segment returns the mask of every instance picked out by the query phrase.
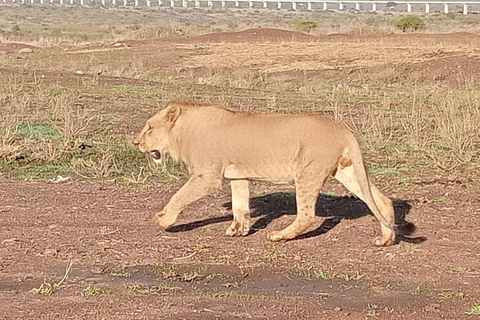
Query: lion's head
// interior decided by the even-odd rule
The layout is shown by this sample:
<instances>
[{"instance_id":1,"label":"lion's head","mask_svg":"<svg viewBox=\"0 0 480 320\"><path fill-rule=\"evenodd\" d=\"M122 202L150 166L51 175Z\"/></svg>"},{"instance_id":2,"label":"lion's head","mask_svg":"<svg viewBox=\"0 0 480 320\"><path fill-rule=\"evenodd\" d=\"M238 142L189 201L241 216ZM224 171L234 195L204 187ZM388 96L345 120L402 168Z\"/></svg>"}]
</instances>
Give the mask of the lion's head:
<instances>
[{"instance_id":1,"label":"lion's head","mask_svg":"<svg viewBox=\"0 0 480 320\"><path fill-rule=\"evenodd\" d=\"M174 104L170 104L149 119L147 121L144 127L134 140L134 144L137 145L142 152L150 154L155 162L160 162L163 156L170 152L171 148L171 136L170 132L180 114L180 107Z\"/></svg>"}]
</instances>

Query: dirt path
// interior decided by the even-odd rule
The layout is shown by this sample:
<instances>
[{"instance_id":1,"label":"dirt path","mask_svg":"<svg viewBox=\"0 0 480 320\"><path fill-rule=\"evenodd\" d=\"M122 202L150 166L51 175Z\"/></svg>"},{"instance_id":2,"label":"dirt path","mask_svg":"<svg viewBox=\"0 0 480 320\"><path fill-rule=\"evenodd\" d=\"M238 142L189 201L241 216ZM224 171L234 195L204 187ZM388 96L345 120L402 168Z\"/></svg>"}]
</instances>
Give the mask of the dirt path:
<instances>
[{"instance_id":1,"label":"dirt path","mask_svg":"<svg viewBox=\"0 0 480 320\"><path fill-rule=\"evenodd\" d=\"M397 198L409 198L411 205L404 201L397 202L397 215L417 224L418 234L429 239L420 244L403 241L390 248L376 248L370 244L378 229L378 223L365 214L365 208L361 202L349 197L321 195L317 205L319 228L298 240L276 244L266 241L267 232L285 226L293 217L285 213L295 211L293 194L262 185L254 187L252 206L255 211L253 224L256 230L247 238L228 238L223 234L230 220L227 189L188 208L177 225L168 232L161 231L151 223L152 214L161 207L179 185L159 186L147 191L135 191L108 184L95 184L76 182L60 184L0 180L0 317L4 319L38 318L43 319L290 319L472 319L477 317L466 314L474 303L480 303L480 238L478 190L463 186L420 187L414 194L395 194ZM450 201L438 201L437 195L447 190L450 196ZM326 189L342 194L343 188L331 183ZM56 287L64 275L69 262L73 264L65 281ZM54 292L48 295L48 284L52 285ZM36 294L31 291L35 288L44 290Z\"/></svg>"}]
</instances>

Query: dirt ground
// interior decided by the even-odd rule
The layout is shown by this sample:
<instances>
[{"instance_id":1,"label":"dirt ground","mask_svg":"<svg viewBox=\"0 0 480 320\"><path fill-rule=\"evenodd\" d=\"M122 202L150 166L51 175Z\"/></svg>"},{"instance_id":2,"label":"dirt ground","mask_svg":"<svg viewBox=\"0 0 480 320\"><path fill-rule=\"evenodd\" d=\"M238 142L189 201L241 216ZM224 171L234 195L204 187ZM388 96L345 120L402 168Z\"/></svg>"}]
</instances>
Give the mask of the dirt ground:
<instances>
[{"instance_id":1,"label":"dirt ground","mask_svg":"<svg viewBox=\"0 0 480 320\"><path fill-rule=\"evenodd\" d=\"M101 183L70 181L61 183L24 181L0 177L0 318L6 319L373 319L475 319L479 316L471 314L473 306L480 304L480 201L478 184L446 180L434 176L415 180L412 190L400 191L379 179L377 184L389 196L395 199L397 221L414 223L418 229L413 235L401 238L398 244L385 248L374 247L371 242L381 228L362 202L350 196L343 187L332 181L326 185L317 203L317 224L299 239L282 243L269 243L267 233L284 227L294 219L295 201L292 186L283 187L255 184L252 190L252 234L243 238L230 238L223 235L231 220L228 184L219 192L189 206L174 227L164 232L152 223L153 214L160 210L181 184L158 185L148 189L136 189L109 182ZM232 36L235 41L283 41L287 38L305 42L309 36L283 31L278 33L256 30ZM197 37L194 41L225 41L225 34ZM56 81L66 83L76 78L57 75ZM17 49L2 43L2 51ZM122 42L130 47L142 42Z\"/></svg>"},{"instance_id":2,"label":"dirt ground","mask_svg":"<svg viewBox=\"0 0 480 320\"><path fill-rule=\"evenodd\" d=\"M39 318L44 319L146 319L167 317L173 319L272 319L361 319L378 317L384 319L466 319L475 317L466 314L470 305L480 298L478 262L480 247L478 219L480 215L478 189L463 185L427 186L414 193L395 194L397 218L415 223L418 229L415 235L428 238L419 244L418 238L409 238L392 247L379 249L370 243L380 228L361 202L351 197L321 195L317 204L317 226L300 239L284 243L269 243L266 239L268 232L283 227L293 219L294 199L292 195L269 186L257 185L252 200L254 233L244 238L227 238L224 232L230 221L228 189L190 206L170 232L160 231L151 221L153 213L159 210L179 185L160 186L148 191L122 190L111 184L96 184L76 182L56 184L0 180L1 222L0 266L1 316L5 319ZM43 283L53 284L55 292L50 295L31 292ZM455 200L446 203L431 200L446 192ZM100 295L84 295L89 284L103 290ZM332 183L324 189L342 194L342 187ZM72 266L65 281L55 288L66 272L69 262ZM127 271L130 276L120 276Z\"/></svg>"}]
</instances>

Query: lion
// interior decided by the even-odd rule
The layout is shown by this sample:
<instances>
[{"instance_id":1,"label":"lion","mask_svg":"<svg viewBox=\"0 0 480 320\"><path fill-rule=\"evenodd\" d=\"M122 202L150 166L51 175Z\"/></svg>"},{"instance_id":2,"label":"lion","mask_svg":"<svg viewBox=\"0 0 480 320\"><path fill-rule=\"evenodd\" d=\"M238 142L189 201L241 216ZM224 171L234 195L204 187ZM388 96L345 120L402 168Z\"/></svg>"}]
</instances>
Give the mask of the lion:
<instances>
[{"instance_id":1,"label":"lion","mask_svg":"<svg viewBox=\"0 0 480 320\"><path fill-rule=\"evenodd\" d=\"M297 211L296 219L283 230L268 233L269 241L290 240L298 236L315 222L315 205L321 189L327 179L332 176L339 181L351 192L366 203L381 225L381 234L374 239L373 243L378 246L389 246L396 241L394 210L393 204L369 179L358 142L352 132L344 125L324 116L316 114L269 114L238 111L219 105L172 101L149 119L134 141L142 153L150 154L157 163L168 153L175 160L184 162L190 175L189 179L170 200L163 209L154 216L154 220L161 228L168 228L176 222L178 216L187 205L220 189L224 178L231 182L233 221L226 231L227 236L247 236L250 229L249 184L251 180L279 183L295 183Z\"/></svg>"}]
</instances>

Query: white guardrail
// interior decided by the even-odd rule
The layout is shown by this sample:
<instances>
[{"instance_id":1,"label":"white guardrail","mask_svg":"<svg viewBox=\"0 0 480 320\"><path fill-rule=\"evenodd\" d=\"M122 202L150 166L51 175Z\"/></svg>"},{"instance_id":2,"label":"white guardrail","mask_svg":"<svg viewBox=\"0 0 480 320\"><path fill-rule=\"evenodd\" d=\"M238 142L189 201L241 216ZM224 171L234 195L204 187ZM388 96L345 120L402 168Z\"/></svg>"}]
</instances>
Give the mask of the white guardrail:
<instances>
[{"instance_id":1,"label":"white guardrail","mask_svg":"<svg viewBox=\"0 0 480 320\"><path fill-rule=\"evenodd\" d=\"M430 5L434 4L439 5L443 5L443 12L448 14L450 5L461 5L463 14L469 13L468 7L473 5L480 6L480 1L468 0L428 0L422 1L416 0L412 1L406 0L334 0L325 1L309 0L0 0L4 4L10 3L29 4L40 3L38 4L82 5L80 6L95 4L106 6L129 6L138 7L142 6L151 7L157 7L162 6L171 7L198 8L202 7L207 8L255 8L284 9L307 10L324 10L335 9L339 10L346 9L345 4L353 4L356 10L377 11L377 5L382 4L391 9L400 4L406 6L406 12L412 12L412 5L422 5L425 13L430 13ZM333 3L334 8L330 7ZM248 4L243 6L240 4Z\"/></svg>"}]
</instances>

